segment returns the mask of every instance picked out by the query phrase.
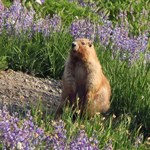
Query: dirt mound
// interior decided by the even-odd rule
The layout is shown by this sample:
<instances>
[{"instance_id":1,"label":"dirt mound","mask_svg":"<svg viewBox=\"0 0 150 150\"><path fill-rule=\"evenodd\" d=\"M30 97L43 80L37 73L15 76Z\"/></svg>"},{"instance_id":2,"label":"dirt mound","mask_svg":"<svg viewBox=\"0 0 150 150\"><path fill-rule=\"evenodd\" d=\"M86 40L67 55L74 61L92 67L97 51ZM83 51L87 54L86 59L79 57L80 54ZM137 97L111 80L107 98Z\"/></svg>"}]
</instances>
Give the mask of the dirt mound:
<instances>
[{"instance_id":1,"label":"dirt mound","mask_svg":"<svg viewBox=\"0 0 150 150\"><path fill-rule=\"evenodd\" d=\"M4 104L8 105L12 107L16 107L20 108L25 107L30 107L32 103L33 104L37 104L40 100L42 102L43 106L48 108L51 112L56 110L57 106L58 106L60 97L61 89L61 81L57 81L53 79L47 79L39 78L32 76L26 74L21 72L16 72L12 70L7 70L9 71L0 71L0 106L2 106Z\"/></svg>"}]
</instances>

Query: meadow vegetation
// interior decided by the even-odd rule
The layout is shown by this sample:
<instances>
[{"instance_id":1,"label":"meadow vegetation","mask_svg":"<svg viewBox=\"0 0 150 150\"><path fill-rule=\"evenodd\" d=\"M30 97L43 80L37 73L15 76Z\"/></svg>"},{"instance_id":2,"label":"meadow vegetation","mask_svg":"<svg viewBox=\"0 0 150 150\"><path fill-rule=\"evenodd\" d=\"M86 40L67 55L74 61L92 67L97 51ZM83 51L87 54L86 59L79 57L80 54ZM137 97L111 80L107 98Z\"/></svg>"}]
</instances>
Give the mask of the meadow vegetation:
<instances>
[{"instance_id":1,"label":"meadow vegetation","mask_svg":"<svg viewBox=\"0 0 150 150\"><path fill-rule=\"evenodd\" d=\"M148 0L124 0L109 1L101 0L89 1L57 0L46 0L41 4L34 1L27 0L21 3L17 0L13 2L4 0L0 4L0 70L11 69L42 77L51 77L57 79L61 79L64 67L64 63L68 54L72 41L76 38L83 37L91 39L93 42L105 74L110 81L112 89L111 108L108 114L104 116L98 114L93 118L89 119L85 117L83 120L78 116L74 122L72 119L72 113L70 108L66 107L61 119L63 119L55 121L52 114L43 113L44 106L32 107L31 111L27 114L25 118L18 114L10 115L6 108L0 109L0 148L19 149L69 149L73 150L78 149L90 149L94 150L101 149L107 150L118 149L139 149L144 150L149 149L150 145L150 39L150 30L149 26L150 22L150 4Z\"/></svg>"}]
</instances>

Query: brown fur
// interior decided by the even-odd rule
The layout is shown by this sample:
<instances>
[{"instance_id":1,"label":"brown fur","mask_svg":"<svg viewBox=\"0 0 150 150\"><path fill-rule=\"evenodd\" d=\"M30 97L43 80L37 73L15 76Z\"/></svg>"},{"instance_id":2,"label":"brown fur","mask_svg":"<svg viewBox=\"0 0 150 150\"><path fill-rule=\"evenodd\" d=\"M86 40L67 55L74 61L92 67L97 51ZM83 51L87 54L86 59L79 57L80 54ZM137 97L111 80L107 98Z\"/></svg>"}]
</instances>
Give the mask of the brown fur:
<instances>
[{"instance_id":1,"label":"brown fur","mask_svg":"<svg viewBox=\"0 0 150 150\"><path fill-rule=\"evenodd\" d=\"M79 108L81 111L81 113L87 112L90 117L94 116L97 112L104 113L108 110L110 106L110 102L111 90L109 82L102 72L102 69L92 42L87 39L77 39L74 43L75 45L71 50L68 58L65 65L65 68L63 76L63 86L60 105L56 113L60 113L61 110L67 99L68 99L71 105L75 105L76 107L77 97L79 98Z\"/></svg>"}]
</instances>

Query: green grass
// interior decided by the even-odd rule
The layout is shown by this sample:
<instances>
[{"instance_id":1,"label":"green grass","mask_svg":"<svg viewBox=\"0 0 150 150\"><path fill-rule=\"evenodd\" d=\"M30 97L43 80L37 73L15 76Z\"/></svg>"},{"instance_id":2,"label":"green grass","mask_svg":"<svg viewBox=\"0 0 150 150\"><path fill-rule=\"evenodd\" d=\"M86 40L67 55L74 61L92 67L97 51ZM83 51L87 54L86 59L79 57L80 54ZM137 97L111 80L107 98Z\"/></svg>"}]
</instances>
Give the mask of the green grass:
<instances>
[{"instance_id":1,"label":"green grass","mask_svg":"<svg viewBox=\"0 0 150 150\"><path fill-rule=\"evenodd\" d=\"M108 115L110 116L103 116L97 115L93 118L89 119L86 118L82 119L78 116L77 116L76 120L73 121L72 116L72 112L70 108L66 106L66 108L64 108L64 112L61 117L65 124L65 128L67 132L67 141L69 142L70 138L78 133L79 130L85 130L88 136L89 137L90 137L94 134L99 142L99 143L98 147L103 150L107 143L111 142L112 144L113 149L118 149L123 150L127 149L136 150L136 149L143 150L148 150L149 146L144 139L144 135L140 132L141 126L136 126L136 128L131 128L133 119L131 114L127 114L123 113L118 117L117 117L113 114ZM34 120L37 124L43 128L45 128L45 132L50 133L54 132L53 131L52 122L55 122L54 118L48 114L49 113L43 115L43 111L44 107L41 105L38 107L33 106L32 109L32 114L34 117L35 115ZM139 136L141 137L141 144L140 142L136 148L136 146Z\"/></svg>"},{"instance_id":2,"label":"green grass","mask_svg":"<svg viewBox=\"0 0 150 150\"><path fill-rule=\"evenodd\" d=\"M71 36L67 33L57 33L46 39L45 39L38 34L32 39L27 38L25 35L17 37L13 36L3 38L3 35L0 39L1 51L2 51L1 56L1 63L3 68L11 68L14 70L20 70L24 72L38 76L46 77L49 76L55 78L60 78L62 74L65 60L70 48L70 44L72 40Z\"/></svg>"},{"instance_id":3,"label":"green grass","mask_svg":"<svg viewBox=\"0 0 150 150\"><path fill-rule=\"evenodd\" d=\"M52 0L45 0L45 3L41 6L38 4L33 0L27 0L23 3L29 8L31 6L36 10L37 14L38 14L44 17L45 15L50 14L51 16L54 14L58 14L60 15L62 19L64 24L68 26L76 17L81 18L89 18L93 20L99 20L99 13L105 14L105 16L108 16L109 20L110 20L115 24L122 21L121 20L118 16L119 16L120 12L124 12L128 15L126 20L128 20L129 24L130 33L136 35L145 31L145 30L149 30L150 14L150 5L149 0L115 0L117 1L111 0L108 1L104 0L90 0L91 4L93 1L95 4L94 10L90 8L92 7L82 7L77 4L77 1L72 2L74 3L69 3L68 0L56 0L58 1ZM12 0L2 0L4 4L8 7L12 4ZM82 0L85 2L89 2L89 0Z\"/></svg>"},{"instance_id":4,"label":"green grass","mask_svg":"<svg viewBox=\"0 0 150 150\"><path fill-rule=\"evenodd\" d=\"M129 24L130 33L136 35L143 32L144 31L149 29L150 15L150 5L149 0L115 0L117 1L111 0L108 1L104 0L93 0L87 1L89 0L84 0L82 1L89 3L87 2L95 3L95 7L92 10L90 6L86 7L82 7L78 5L77 1L73 3L68 3L68 0L58 0L57 2L54 0L46 0L44 6L40 10L39 7L34 7L38 10L37 11L41 10L42 14L46 15L47 14L51 14L51 15L56 13L60 15L66 25L68 25L76 18L74 17L83 18L89 18L93 20L97 21L100 19L99 17L101 13L108 17L114 24L122 22L120 17L118 17L121 12L123 12L128 15L127 16L126 20L128 20Z\"/></svg>"},{"instance_id":5,"label":"green grass","mask_svg":"<svg viewBox=\"0 0 150 150\"><path fill-rule=\"evenodd\" d=\"M145 129L145 134L150 134L148 133L150 129L148 124L150 124L150 122L148 118L150 118L150 112L149 114L150 106L150 90L149 85L150 87L149 76L149 71L150 73L149 67L144 65L141 59L141 62L134 64L136 65L129 66L127 62L122 62L118 60L120 59L113 59L112 60L111 55L109 50L103 52L101 47L97 47L96 49L105 74L108 78L110 81L112 89L111 109L110 112L116 114L114 115L119 116L122 114L129 114L131 117L131 128L135 128L135 125L140 126L141 124L144 131Z\"/></svg>"}]
</instances>

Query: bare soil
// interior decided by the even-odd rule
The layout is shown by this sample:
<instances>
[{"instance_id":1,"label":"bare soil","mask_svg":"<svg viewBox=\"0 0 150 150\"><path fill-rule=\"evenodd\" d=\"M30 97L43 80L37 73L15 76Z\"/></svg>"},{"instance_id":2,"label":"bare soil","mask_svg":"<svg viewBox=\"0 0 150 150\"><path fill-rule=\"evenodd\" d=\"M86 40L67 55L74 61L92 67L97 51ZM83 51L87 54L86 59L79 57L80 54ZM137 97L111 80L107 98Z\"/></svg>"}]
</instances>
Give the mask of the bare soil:
<instances>
[{"instance_id":1,"label":"bare soil","mask_svg":"<svg viewBox=\"0 0 150 150\"><path fill-rule=\"evenodd\" d=\"M16 72L12 70L9 70L5 71L0 71L0 106L6 105L14 109L15 108L23 109L25 107L29 108L33 105L40 103L46 108L48 108L49 112L53 112L56 111L57 108L59 103L61 90L61 81L59 80L49 79L39 78L20 72Z\"/></svg>"}]
</instances>

